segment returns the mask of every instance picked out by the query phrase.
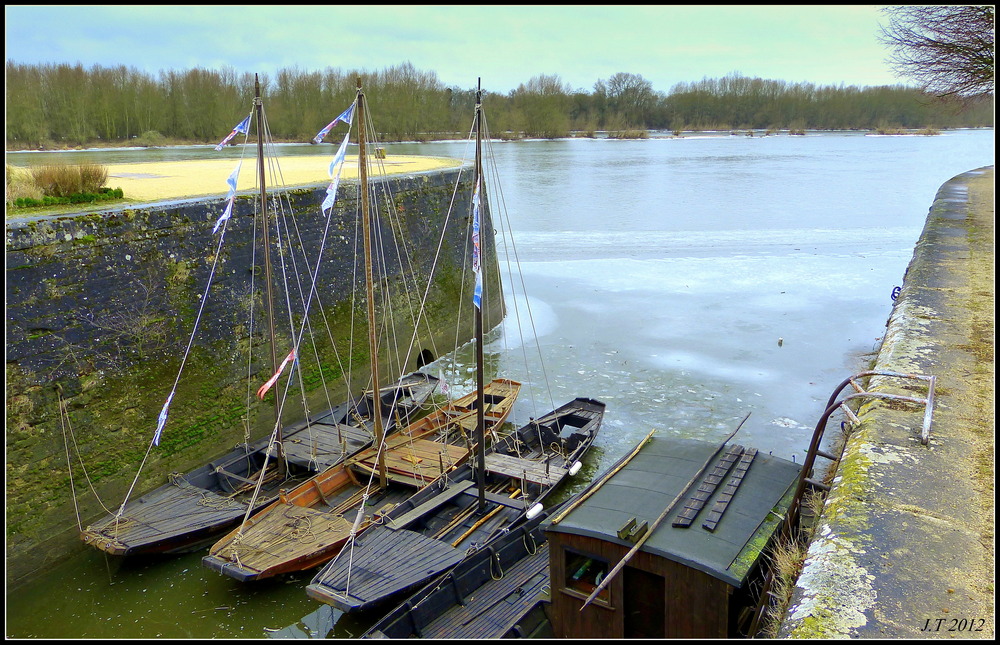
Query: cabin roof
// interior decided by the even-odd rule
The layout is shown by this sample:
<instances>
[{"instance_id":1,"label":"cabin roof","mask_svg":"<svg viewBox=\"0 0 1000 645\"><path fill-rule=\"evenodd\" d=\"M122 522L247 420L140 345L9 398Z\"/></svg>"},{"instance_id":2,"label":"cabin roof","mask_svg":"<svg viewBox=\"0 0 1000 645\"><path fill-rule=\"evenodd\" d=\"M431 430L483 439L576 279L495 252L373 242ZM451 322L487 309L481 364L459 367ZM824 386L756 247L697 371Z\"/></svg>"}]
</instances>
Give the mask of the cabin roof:
<instances>
[{"instance_id":1,"label":"cabin roof","mask_svg":"<svg viewBox=\"0 0 1000 645\"><path fill-rule=\"evenodd\" d=\"M653 436L635 456L605 481L598 480L580 495L596 487L594 492L554 525L549 525L546 531L588 536L631 548L637 542L618 538L618 531L634 517L637 525L646 522L651 526L680 492L688 488L641 548L645 552L663 557L702 571L739 588L763 548L778 527L791 502L801 465L764 453L757 453L713 532L702 527L736 469L730 469L687 528L674 527L673 523L684 510L685 502L696 492L705 476L715 469L711 466L696 476L719 446L702 441ZM713 461L713 465L727 453L725 448Z\"/></svg>"}]
</instances>

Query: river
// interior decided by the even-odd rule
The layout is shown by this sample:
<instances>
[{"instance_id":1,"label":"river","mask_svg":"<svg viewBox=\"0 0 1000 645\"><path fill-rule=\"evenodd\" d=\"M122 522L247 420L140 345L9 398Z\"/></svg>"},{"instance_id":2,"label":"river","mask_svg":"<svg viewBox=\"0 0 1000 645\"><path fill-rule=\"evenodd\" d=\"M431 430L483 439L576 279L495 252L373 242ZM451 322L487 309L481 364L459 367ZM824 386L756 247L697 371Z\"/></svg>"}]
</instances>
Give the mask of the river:
<instances>
[{"instance_id":1,"label":"river","mask_svg":"<svg viewBox=\"0 0 1000 645\"><path fill-rule=\"evenodd\" d=\"M873 136L862 133L812 132L804 136L663 135L644 140L571 139L550 141L493 142L509 233L497 239L501 252L523 277L524 293L511 293L508 318L487 349L499 355L501 373L527 381L517 422L524 423L528 398L551 394L556 405L576 396L596 397L608 405L606 420L585 468L570 488L579 489L651 431L720 441L749 412L739 441L800 462L826 399L844 378L862 369L879 343L892 307L892 292L901 281L938 188L955 175L994 163L994 130L957 130L934 136ZM44 576L7 594L6 635L15 638L283 638L359 636L373 618L346 616L305 596L310 573L244 586L201 566L201 553L153 560L115 561L89 549ZM7 163L156 161L211 156L211 145L155 150L7 153ZM388 153L466 157L464 141L384 145ZM281 154L317 154L315 145L285 145ZM548 385L528 377L543 364ZM521 334L537 337L537 346L521 341Z\"/></svg>"}]
</instances>

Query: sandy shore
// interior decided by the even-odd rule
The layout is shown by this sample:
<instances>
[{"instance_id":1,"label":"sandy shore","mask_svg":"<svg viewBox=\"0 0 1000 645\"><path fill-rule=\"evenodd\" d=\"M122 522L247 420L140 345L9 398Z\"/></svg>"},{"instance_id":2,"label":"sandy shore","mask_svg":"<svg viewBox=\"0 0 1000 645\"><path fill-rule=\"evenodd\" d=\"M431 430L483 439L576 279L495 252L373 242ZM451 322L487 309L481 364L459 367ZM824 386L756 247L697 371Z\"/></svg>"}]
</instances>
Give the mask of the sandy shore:
<instances>
[{"instance_id":1,"label":"sandy shore","mask_svg":"<svg viewBox=\"0 0 1000 645\"><path fill-rule=\"evenodd\" d=\"M249 157L241 162L231 159L118 164L108 164L108 187L121 188L129 201L154 201L166 199L216 195L222 198L228 193L227 179L240 164L240 170L237 188L240 192L256 188L256 157ZM325 184L330 181L328 170L333 155L285 156L273 160L267 170L267 185L300 186ZM439 157L404 155L391 155L386 158L377 160L378 164L370 171L370 175L410 173L461 166L461 160ZM348 156L340 177L345 180L357 178L357 156Z\"/></svg>"}]
</instances>

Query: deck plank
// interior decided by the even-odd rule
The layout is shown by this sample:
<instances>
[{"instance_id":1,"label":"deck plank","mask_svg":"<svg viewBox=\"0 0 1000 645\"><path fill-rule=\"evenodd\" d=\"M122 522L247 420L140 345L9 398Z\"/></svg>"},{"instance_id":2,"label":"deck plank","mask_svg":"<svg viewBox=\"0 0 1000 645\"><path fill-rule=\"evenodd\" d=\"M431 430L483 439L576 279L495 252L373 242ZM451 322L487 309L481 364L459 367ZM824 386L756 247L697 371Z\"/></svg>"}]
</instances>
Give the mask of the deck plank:
<instances>
[{"instance_id":1,"label":"deck plank","mask_svg":"<svg viewBox=\"0 0 1000 645\"><path fill-rule=\"evenodd\" d=\"M493 452L486 455L485 460L486 470L494 473L526 480L530 482L547 486L552 486L560 481L568 470L568 468L550 464L547 473L544 461L526 459L500 453Z\"/></svg>"},{"instance_id":2,"label":"deck plank","mask_svg":"<svg viewBox=\"0 0 1000 645\"><path fill-rule=\"evenodd\" d=\"M375 602L418 584L458 563L465 556L465 551L413 531L403 530L391 530L382 526L374 526L356 540L352 548L322 570L311 582L312 587L320 587L329 594L345 597L345 602L356 603Z\"/></svg>"},{"instance_id":3,"label":"deck plank","mask_svg":"<svg viewBox=\"0 0 1000 645\"><path fill-rule=\"evenodd\" d=\"M519 561L504 573L499 580L492 579L467 598L465 605L457 605L421 629L422 638L463 639L499 638L531 608L537 600L538 596L549 583L547 572L548 560L548 543L539 546L536 553Z\"/></svg>"}]
</instances>

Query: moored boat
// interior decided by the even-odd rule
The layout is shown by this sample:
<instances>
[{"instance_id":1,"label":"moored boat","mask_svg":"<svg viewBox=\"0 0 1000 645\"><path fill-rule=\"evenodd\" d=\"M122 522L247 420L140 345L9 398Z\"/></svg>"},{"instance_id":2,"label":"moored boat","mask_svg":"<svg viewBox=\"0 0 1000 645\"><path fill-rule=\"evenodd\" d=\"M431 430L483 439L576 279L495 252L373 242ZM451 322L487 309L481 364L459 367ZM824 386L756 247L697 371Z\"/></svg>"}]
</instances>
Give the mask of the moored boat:
<instances>
[{"instance_id":1,"label":"moored boat","mask_svg":"<svg viewBox=\"0 0 1000 645\"><path fill-rule=\"evenodd\" d=\"M336 556L351 536L363 533L370 525L383 521L390 511L398 507L401 511L413 508L415 493L434 482L445 478L469 459L473 445L441 441L443 436L461 437L454 430L476 410L455 401L386 438L383 450L374 445L340 464L279 495L278 499L215 543L202 561L205 566L242 582L247 582L313 568ZM499 379L486 385L486 396L496 402L489 416L491 428L504 424L521 385L506 379ZM376 485L382 466L387 477L383 486Z\"/></svg>"},{"instance_id":2,"label":"moored boat","mask_svg":"<svg viewBox=\"0 0 1000 645\"><path fill-rule=\"evenodd\" d=\"M509 379L495 379L488 384L483 381L481 301L483 296L478 229L478 203L473 199L477 216L472 242L476 285L474 299L477 359L477 378L475 391L416 421L389 438L379 431L379 417L376 412L376 440L372 447L337 467L324 472L288 492L213 545L202 564L243 582L314 568L337 555L346 542L360 534L398 507L403 509L414 494L435 481L445 480L466 460L477 445L484 450L486 433L497 431L507 418L522 384ZM373 381L378 382L377 346L373 335L376 327L372 272L372 228L368 206L366 101L359 78L355 107L358 113L358 162L364 249ZM330 187L328 201L334 200L336 184ZM467 433L474 428L474 439Z\"/></svg>"},{"instance_id":3,"label":"moored boat","mask_svg":"<svg viewBox=\"0 0 1000 645\"><path fill-rule=\"evenodd\" d=\"M188 473L171 475L167 483L129 503L118 512L110 514L80 531L84 543L115 556L180 553L207 547L249 512L253 513L276 501L279 488L289 488L361 451L372 444L371 418L372 396L367 392L361 399L348 402L283 428L282 446L287 468L280 473L271 439L266 438L241 446ZM390 419L389 432L394 430L396 420L407 420L420 410L436 386L438 377L416 372L379 391L384 417ZM255 491L259 479L262 487Z\"/></svg>"},{"instance_id":4,"label":"moored boat","mask_svg":"<svg viewBox=\"0 0 1000 645\"><path fill-rule=\"evenodd\" d=\"M515 628L539 601L548 595L548 546L542 526L561 506L545 510L491 542L488 547L472 552L446 573L419 589L390 611L364 633L361 638L488 639L504 637Z\"/></svg>"},{"instance_id":5,"label":"moored boat","mask_svg":"<svg viewBox=\"0 0 1000 645\"><path fill-rule=\"evenodd\" d=\"M349 547L317 573L305 590L310 596L347 613L375 609L416 588L454 566L471 552L492 547L493 540L517 528L544 508L544 503L551 492L581 465L580 461L595 439L604 416L605 404L591 399L577 398L500 439L485 455L486 471L482 483L477 482L475 469L468 464L420 491L406 508L398 507L388 512L376 525L357 537Z\"/></svg>"},{"instance_id":6,"label":"moored boat","mask_svg":"<svg viewBox=\"0 0 1000 645\"><path fill-rule=\"evenodd\" d=\"M476 367L479 398L476 405L476 460L415 494L411 509L396 508L387 512L374 527L357 536L313 578L306 593L347 613L371 609L415 588L459 562L468 552L482 547L544 507L542 501L565 478L572 468L580 468L579 458L588 450L601 425L606 405L592 399L578 398L532 421L508 437L498 438L491 446L482 416L490 402L482 396L483 346L481 303L483 285L479 271L479 233L487 212L482 170L484 121L481 90L477 92L474 123L476 159L474 169L471 240L474 251L473 265L478 277L473 299L476 316Z\"/></svg>"},{"instance_id":7,"label":"moored boat","mask_svg":"<svg viewBox=\"0 0 1000 645\"><path fill-rule=\"evenodd\" d=\"M300 368L301 353L310 340L304 332L311 306L317 301L312 290L301 304L300 328L296 331L290 317L287 331L293 348L279 365L277 347L286 342L277 336L270 257L269 220L276 218L277 198L265 189L264 135L266 131L258 82L253 110L216 149L218 150L238 134L248 135L256 117L258 168L259 210L265 271L264 298L273 376L257 390L257 399L275 398L271 436L250 442L250 420L256 413L251 395L244 411L245 442L227 453L183 475L171 474L168 482L135 499L130 499L139 486L142 471L167 426L168 412L182 376L187 355L181 361L181 367L159 416L157 427L133 482L118 508L80 531L83 543L116 556L157 553L177 553L205 547L240 520L273 502L282 488L288 489L370 446L376 438L410 422L421 411L440 381L437 377L417 371L314 415L302 396L306 419L292 423L282 423L282 410L293 380L301 384L303 378L294 379L291 374ZM228 225L233 213L241 161L227 181L230 188L226 206L211 232L218 235L218 249L222 249ZM281 255L308 257L300 241L292 251L292 241L285 237ZM213 267L201 306L207 301L216 271ZM350 123L353 106L334 121ZM290 364L288 381L281 388L284 369ZM289 289L285 287L286 305L291 313ZM189 348L198 332L198 315ZM251 311L247 329L254 327ZM252 350L248 350L248 372L251 362ZM377 372L371 382L378 383Z\"/></svg>"}]
</instances>

